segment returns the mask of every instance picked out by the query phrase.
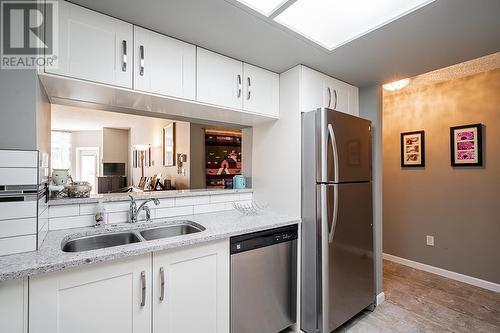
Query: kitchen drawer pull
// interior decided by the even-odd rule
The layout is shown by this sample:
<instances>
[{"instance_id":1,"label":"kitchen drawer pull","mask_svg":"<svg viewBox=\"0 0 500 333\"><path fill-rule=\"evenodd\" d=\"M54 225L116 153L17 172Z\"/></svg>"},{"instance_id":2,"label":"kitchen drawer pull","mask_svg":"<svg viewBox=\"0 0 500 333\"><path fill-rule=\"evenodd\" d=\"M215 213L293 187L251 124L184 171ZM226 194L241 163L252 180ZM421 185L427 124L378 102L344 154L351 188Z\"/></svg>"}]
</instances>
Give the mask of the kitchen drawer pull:
<instances>
[{"instance_id":1,"label":"kitchen drawer pull","mask_svg":"<svg viewBox=\"0 0 500 333\"><path fill-rule=\"evenodd\" d=\"M122 42L122 71L125 72L127 71L127 42L128 41L124 40Z\"/></svg>"},{"instance_id":2,"label":"kitchen drawer pull","mask_svg":"<svg viewBox=\"0 0 500 333\"><path fill-rule=\"evenodd\" d=\"M146 300L146 280L145 271L142 271L141 274L140 279L141 277L141 301L140 306L143 307L145 306Z\"/></svg>"},{"instance_id":3,"label":"kitchen drawer pull","mask_svg":"<svg viewBox=\"0 0 500 333\"><path fill-rule=\"evenodd\" d=\"M242 89L242 83L241 76L239 73L237 76L237 86L238 84L237 98L240 98L241 97Z\"/></svg>"},{"instance_id":4,"label":"kitchen drawer pull","mask_svg":"<svg viewBox=\"0 0 500 333\"><path fill-rule=\"evenodd\" d=\"M248 88L247 89L247 100L249 100L251 96L251 81L250 77L247 77Z\"/></svg>"},{"instance_id":5,"label":"kitchen drawer pull","mask_svg":"<svg viewBox=\"0 0 500 333\"><path fill-rule=\"evenodd\" d=\"M162 302L164 301L165 291L165 277L164 268L162 267L160 267L160 298L159 296L160 302Z\"/></svg>"},{"instance_id":6,"label":"kitchen drawer pull","mask_svg":"<svg viewBox=\"0 0 500 333\"><path fill-rule=\"evenodd\" d=\"M328 99L328 103L327 107L330 108L331 102L332 93L331 95L331 89L328 87L327 89L329 98Z\"/></svg>"},{"instance_id":7,"label":"kitchen drawer pull","mask_svg":"<svg viewBox=\"0 0 500 333\"><path fill-rule=\"evenodd\" d=\"M140 47L140 71L139 75L142 76L144 76L145 67L144 52L144 47L142 44Z\"/></svg>"}]
</instances>

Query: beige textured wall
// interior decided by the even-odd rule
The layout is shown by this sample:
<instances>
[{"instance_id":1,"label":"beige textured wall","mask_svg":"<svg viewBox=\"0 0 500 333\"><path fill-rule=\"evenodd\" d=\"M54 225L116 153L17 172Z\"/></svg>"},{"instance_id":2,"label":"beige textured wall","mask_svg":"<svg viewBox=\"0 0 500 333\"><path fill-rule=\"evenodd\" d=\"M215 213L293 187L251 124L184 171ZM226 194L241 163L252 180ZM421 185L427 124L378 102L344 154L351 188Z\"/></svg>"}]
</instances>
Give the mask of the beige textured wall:
<instances>
[{"instance_id":1,"label":"beige textured wall","mask_svg":"<svg viewBox=\"0 0 500 333\"><path fill-rule=\"evenodd\" d=\"M500 69L467 77L411 90L405 89L396 93L385 93L383 104L383 224L383 251L387 253L500 284L500 266L499 262L500 246ZM484 167L451 168L450 161L449 127L474 123L483 123ZM401 169L400 164L400 132L425 130L426 152L426 168ZM434 235L435 247L425 245L426 235Z\"/></svg>"}]
</instances>

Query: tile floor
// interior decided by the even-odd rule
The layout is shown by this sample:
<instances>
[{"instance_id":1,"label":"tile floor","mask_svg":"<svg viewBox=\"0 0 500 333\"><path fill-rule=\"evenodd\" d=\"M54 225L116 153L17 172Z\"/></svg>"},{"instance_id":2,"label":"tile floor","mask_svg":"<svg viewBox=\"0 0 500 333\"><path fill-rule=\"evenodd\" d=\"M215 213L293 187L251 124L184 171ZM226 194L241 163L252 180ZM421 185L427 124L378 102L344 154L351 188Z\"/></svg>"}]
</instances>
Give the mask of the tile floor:
<instances>
[{"instance_id":1,"label":"tile floor","mask_svg":"<svg viewBox=\"0 0 500 333\"><path fill-rule=\"evenodd\" d=\"M365 311L335 331L353 333L370 332L452 332L491 333L500 332L500 294L415 269L388 261L384 261L384 289L386 300L372 312Z\"/></svg>"}]
</instances>

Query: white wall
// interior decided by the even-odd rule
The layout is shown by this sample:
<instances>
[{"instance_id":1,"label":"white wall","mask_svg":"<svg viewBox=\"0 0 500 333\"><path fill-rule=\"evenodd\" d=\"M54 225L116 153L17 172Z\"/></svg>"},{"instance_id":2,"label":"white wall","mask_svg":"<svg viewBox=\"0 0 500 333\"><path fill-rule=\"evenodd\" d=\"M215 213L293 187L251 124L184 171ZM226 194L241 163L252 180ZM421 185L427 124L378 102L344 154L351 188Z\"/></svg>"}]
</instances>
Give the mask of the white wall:
<instances>
[{"instance_id":1,"label":"white wall","mask_svg":"<svg viewBox=\"0 0 500 333\"><path fill-rule=\"evenodd\" d=\"M255 200L267 202L271 210L294 217L300 217L301 199L300 195L301 183L301 126L299 100L300 66L297 66L280 75L280 120L254 126L253 131L252 164L252 180Z\"/></svg>"}]
</instances>

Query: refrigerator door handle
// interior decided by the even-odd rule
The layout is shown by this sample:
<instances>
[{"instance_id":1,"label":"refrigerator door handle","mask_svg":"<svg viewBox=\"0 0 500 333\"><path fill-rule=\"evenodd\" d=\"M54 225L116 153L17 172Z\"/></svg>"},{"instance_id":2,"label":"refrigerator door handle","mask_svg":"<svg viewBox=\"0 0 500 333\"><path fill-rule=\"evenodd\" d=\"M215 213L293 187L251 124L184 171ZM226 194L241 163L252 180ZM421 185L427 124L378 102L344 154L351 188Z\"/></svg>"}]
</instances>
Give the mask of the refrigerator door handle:
<instances>
[{"instance_id":1,"label":"refrigerator door handle","mask_svg":"<svg viewBox=\"0 0 500 333\"><path fill-rule=\"evenodd\" d=\"M332 124L328 124L328 130L329 136L332 146L333 159L334 167L334 177L333 182L338 182L339 178L339 169L338 152L335 134L333 128Z\"/></svg>"},{"instance_id":2,"label":"refrigerator door handle","mask_svg":"<svg viewBox=\"0 0 500 333\"><path fill-rule=\"evenodd\" d=\"M338 184L333 184L334 192L333 211L332 222L331 227L330 227L328 235L328 243L332 243L335 232L337 222L338 212L338 207L339 193Z\"/></svg>"},{"instance_id":3,"label":"refrigerator door handle","mask_svg":"<svg viewBox=\"0 0 500 333\"><path fill-rule=\"evenodd\" d=\"M330 288L329 281L329 248L328 237L329 233L328 218L328 208L327 204L328 194L328 185L322 184L320 193L321 197L321 290L322 294L321 301L321 309L319 313L319 321L318 323L321 333L325 333L329 332L329 294L330 296L329 289Z\"/></svg>"}]
</instances>

